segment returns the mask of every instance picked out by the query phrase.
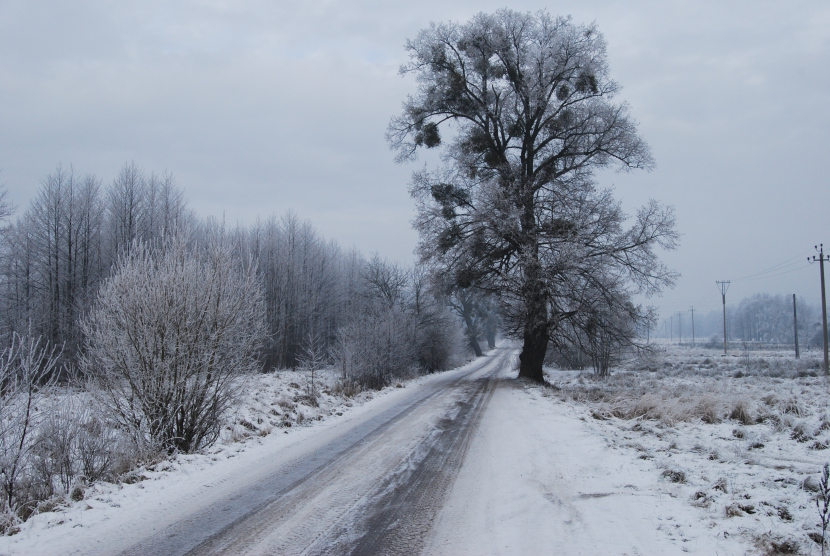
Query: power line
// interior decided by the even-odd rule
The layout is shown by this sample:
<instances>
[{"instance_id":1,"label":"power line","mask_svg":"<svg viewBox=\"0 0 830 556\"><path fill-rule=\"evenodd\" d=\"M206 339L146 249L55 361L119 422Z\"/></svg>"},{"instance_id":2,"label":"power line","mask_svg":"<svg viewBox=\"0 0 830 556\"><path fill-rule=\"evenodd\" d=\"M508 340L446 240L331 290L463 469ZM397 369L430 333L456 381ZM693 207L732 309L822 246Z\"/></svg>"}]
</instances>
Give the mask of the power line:
<instances>
[{"instance_id":1,"label":"power line","mask_svg":"<svg viewBox=\"0 0 830 556\"><path fill-rule=\"evenodd\" d=\"M752 277L753 278L744 278L738 281L750 281L769 278L779 276L807 268L810 266L808 265L803 265L796 268L778 273Z\"/></svg>"},{"instance_id":2,"label":"power line","mask_svg":"<svg viewBox=\"0 0 830 556\"><path fill-rule=\"evenodd\" d=\"M735 279L735 281L744 280L748 279L764 274L778 270L785 267L803 261L802 257L810 251L806 251L796 256L763 270Z\"/></svg>"}]
</instances>

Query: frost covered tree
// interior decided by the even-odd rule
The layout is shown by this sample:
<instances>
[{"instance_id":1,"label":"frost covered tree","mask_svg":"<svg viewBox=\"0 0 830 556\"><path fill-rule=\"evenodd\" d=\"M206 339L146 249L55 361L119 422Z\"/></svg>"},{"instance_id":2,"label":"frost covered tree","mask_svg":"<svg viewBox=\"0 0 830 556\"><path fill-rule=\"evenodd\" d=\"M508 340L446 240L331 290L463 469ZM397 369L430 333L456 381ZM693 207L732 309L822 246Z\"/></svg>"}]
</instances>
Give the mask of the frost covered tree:
<instances>
[{"instance_id":1,"label":"frost covered tree","mask_svg":"<svg viewBox=\"0 0 830 556\"><path fill-rule=\"evenodd\" d=\"M83 325L86 336L85 366L103 394L102 398L116 420L142 444L147 440L160 449L190 452L210 444L218 437L222 415L231 406L241 385L239 378L260 368L256 358L265 334L263 295L253 266L240 264L220 237L203 250L189 249L184 239L177 238L154 250L144 243L135 243L129 251L121 256L113 275L102 284L95 307Z\"/></svg>"},{"instance_id":2,"label":"frost covered tree","mask_svg":"<svg viewBox=\"0 0 830 556\"><path fill-rule=\"evenodd\" d=\"M576 25L567 18L502 10L494 14L479 14L466 24L448 23L433 24L405 45L411 60L400 69L403 74L416 74L419 90L405 101L401 115L392 120L386 136L401 162L413 159L420 148L442 147L443 166L414 174L411 192L418 206L419 249L422 260L451 278L461 288L473 286L500 295L501 315L508 332L523 340L519 375L542 381L542 366L550 340L568 323L591 309L597 295L624 306L635 292L651 294L672 283L675 275L657 260L655 247L674 248L677 237L672 210L652 200L630 221L610 191L597 188L594 171L614 164L624 170L653 167L650 149L640 137L625 102L614 101L620 88L609 76L604 39L595 26ZM449 140L445 145L440 131L449 125Z\"/></svg>"},{"instance_id":3,"label":"frost covered tree","mask_svg":"<svg viewBox=\"0 0 830 556\"><path fill-rule=\"evenodd\" d=\"M72 168L59 165L42 180L40 189L28 208L4 231L0 254L0 342L7 348L14 333L41 336L51 344L63 346L62 358L71 365L77 360L82 340L79 325L80 317L90 309L102 280L107 277L119 253L127 251L134 240L151 241L194 225L196 219L183 200L183 194L169 174L148 176L134 164L126 164L109 188L103 187L100 179L91 174L81 175ZM8 206L0 195L0 222L6 215Z\"/></svg>"}]
</instances>

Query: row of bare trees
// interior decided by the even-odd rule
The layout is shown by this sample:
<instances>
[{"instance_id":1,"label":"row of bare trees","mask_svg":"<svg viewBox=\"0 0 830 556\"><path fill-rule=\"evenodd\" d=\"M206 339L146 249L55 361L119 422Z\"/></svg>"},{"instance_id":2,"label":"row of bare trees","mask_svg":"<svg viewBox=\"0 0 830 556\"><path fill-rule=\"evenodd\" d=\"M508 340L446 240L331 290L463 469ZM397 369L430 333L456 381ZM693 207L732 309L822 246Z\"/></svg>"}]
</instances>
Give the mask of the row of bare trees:
<instances>
[{"instance_id":1,"label":"row of bare trees","mask_svg":"<svg viewBox=\"0 0 830 556\"><path fill-rule=\"evenodd\" d=\"M764 345L792 345L794 341L794 316L792 295L777 295L766 293L759 293L744 298L736 304L727 304L726 316L729 339ZM820 315L820 306L804 298L797 298L797 321L799 341L802 347L822 347ZM706 313L697 313L695 317L695 331L698 339L705 338L712 338L712 343L717 344L723 342L723 314L720 308ZM676 316L673 320L673 335L676 340L679 333L678 319L682 318L683 343L691 340L691 327L690 320L687 315L680 317ZM658 334L669 336L669 331L657 329Z\"/></svg>"},{"instance_id":2,"label":"row of bare trees","mask_svg":"<svg viewBox=\"0 0 830 556\"><path fill-rule=\"evenodd\" d=\"M127 250L135 240L150 241L194 223L196 219L184 202L182 193L170 175L145 174L133 162L125 165L109 187L104 190L100 179L91 174L80 175L72 168L58 167L43 179L40 189L28 208L12 223L4 229L0 267L0 319L5 346L9 346L14 333L43 338L50 345L63 346L63 358L74 360L81 346L80 317L92 305L102 280L107 277L119 254Z\"/></svg>"},{"instance_id":3,"label":"row of bare trees","mask_svg":"<svg viewBox=\"0 0 830 556\"><path fill-rule=\"evenodd\" d=\"M73 168L59 166L44 178L32 204L3 230L0 265L0 342L7 348L14 334L43 338L48 345L61 346L62 361L74 365L83 350L82 317L89 311L104 280L111 275L115 264L136 242L152 246L164 237L186 232L194 241L207 244L222 226L214 221L199 219L187 205L171 174L146 173L134 163L127 163L108 187L95 174L80 174ZM370 314L378 314L377 305L406 315L419 330L431 323L456 324L443 310L440 319L420 317L425 307L450 300L428 282L422 271L404 268L376 257L366 260L357 250L343 251L336 242L322 238L309 223L290 212L280 218L275 216L226 232L235 249L251 260L264 293L267 339L261 353L264 368L294 368L298 363L305 338L310 334L318 335L327 349L333 348L341 329L354 328ZM433 370L448 364L413 348L411 364Z\"/></svg>"}]
</instances>

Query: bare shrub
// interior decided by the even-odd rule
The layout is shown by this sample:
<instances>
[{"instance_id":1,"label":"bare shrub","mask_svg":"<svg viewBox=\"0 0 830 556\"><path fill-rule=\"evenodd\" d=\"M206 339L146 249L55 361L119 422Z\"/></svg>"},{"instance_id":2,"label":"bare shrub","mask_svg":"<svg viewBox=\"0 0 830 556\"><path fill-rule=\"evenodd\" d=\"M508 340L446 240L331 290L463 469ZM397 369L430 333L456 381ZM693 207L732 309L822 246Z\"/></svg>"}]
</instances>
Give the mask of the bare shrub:
<instances>
[{"instance_id":1,"label":"bare shrub","mask_svg":"<svg viewBox=\"0 0 830 556\"><path fill-rule=\"evenodd\" d=\"M143 243L135 243L132 250L121 258L113 274L101 287L95 307L83 325L87 350L83 366L92 377L113 420L132 434L137 445L156 446L167 451L191 452L213 443L219 435L221 418L235 400L241 386L240 377L260 368L255 356L265 335L263 299L253 267L235 262L227 242L217 239L198 255L187 248L184 239L174 238L155 251Z\"/></svg>"},{"instance_id":2,"label":"bare shrub","mask_svg":"<svg viewBox=\"0 0 830 556\"><path fill-rule=\"evenodd\" d=\"M347 379L341 379L336 382L332 388L332 393L335 395L341 395L348 398L351 398L363 391L358 383Z\"/></svg>"},{"instance_id":3,"label":"bare shrub","mask_svg":"<svg viewBox=\"0 0 830 556\"><path fill-rule=\"evenodd\" d=\"M17 516L30 511L32 502L27 488L31 471L31 456L36 444L36 435L44 415L38 408L54 382L59 351L42 345L40 339L22 338L14 334L11 346L0 355L0 478L2 482L4 510L12 516L5 520L6 527L12 527Z\"/></svg>"},{"instance_id":4,"label":"bare shrub","mask_svg":"<svg viewBox=\"0 0 830 556\"><path fill-rule=\"evenodd\" d=\"M798 442L803 443L813 439L812 435L807 429L805 423L797 423L793 428L791 435L792 439Z\"/></svg>"},{"instance_id":5,"label":"bare shrub","mask_svg":"<svg viewBox=\"0 0 830 556\"><path fill-rule=\"evenodd\" d=\"M697 418L708 424L718 424L721 420L721 413L719 409L718 399L711 395L707 395L702 397L701 397L695 405L694 412Z\"/></svg>"},{"instance_id":6,"label":"bare shrub","mask_svg":"<svg viewBox=\"0 0 830 556\"><path fill-rule=\"evenodd\" d=\"M71 496L78 485L113 478L136 463L134 452L126 438L106 420L97 407L90 404L91 397L84 393L76 393L66 389L56 394L44 409L44 418L38 431L36 443L32 456L32 481L30 487L35 490L32 495L39 500L57 496Z\"/></svg>"},{"instance_id":7,"label":"bare shrub","mask_svg":"<svg viewBox=\"0 0 830 556\"><path fill-rule=\"evenodd\" d=\"M411 341L414 321L408 314L396 306L375 305L339 330L338 344L346 347L341 353L344 359L338 362L338 367L344 369L344 379L357 383L363 388L380 389L390 384L393 378L402 378L417 375L416 358ZM349 354L347 361L344 354Z\"/></svg>"},{"instance_id":8,"label":"bare shrub","mask_svg":"<svg viewBox=\"0 0 830 556\"><path fill-rule=\"evenodd\" d=\"M301 350L301 354L298 358L300 365L300 369L307 373L310 379L307 385L307 398L311 406L318 407L318 393L315 378L315 374L324 368L327 363L328 356L323 342L321 337L318 333L310 331L306 336Z\"/></svg>"},{"instance_id":9,"label":"bare shrub","mask_svg":"<svg viewBox=\"0 0 830 556\"><path fill-rule=\"evenodd\" d=\"M799 417L803 416L804 411L797 399L793 397L788 400L784 402L779 404L782 412L786 414L791 414Z\"/></svg>"},{"instance_id":10,"label":"bare shrub","mask_svg":"<svg viewBox=\"0 0 830 556\"><path fill-rule=\"evenodd\" d=\"M729 492L728 491L728 487L726 479L721 477L712 485L712 489L725 493Z\"/></svg>"},{"instance_id":11,"label":"bare shrub","mask_svg":"<svg viewBox=\"0 0 830 556\"><path fill-rule=\"evenodd\" d=\"M739 505L735 503L731 503L725 507L725 515L727 518L732 517L740 517L744 514Z\"/></svg>"}]
</instances>

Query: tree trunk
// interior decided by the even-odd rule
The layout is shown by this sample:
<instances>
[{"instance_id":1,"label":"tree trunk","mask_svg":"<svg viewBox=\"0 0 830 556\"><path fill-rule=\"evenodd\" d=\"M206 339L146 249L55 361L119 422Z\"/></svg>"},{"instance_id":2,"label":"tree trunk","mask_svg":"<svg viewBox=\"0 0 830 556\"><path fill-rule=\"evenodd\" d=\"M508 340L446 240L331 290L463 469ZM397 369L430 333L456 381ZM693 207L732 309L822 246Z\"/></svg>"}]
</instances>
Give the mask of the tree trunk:
<instances>
[{"instance_id":1,"label":"tree trunk","mask_svg":"<svg viewBox=\"0 0 830 556\"><path fill-rule=\"evenodd\" d=\"M527 251L532 257L526 266L524 272L525 276L524 295L525 311L523 347L520 357L519 377L526 377L538 382L544 382L543 365L548 343L548 317L547 306L541 274L540 264L538 258L538 245L532 244Z\"/></svg>"},{"instance_id":2,"label":"tree trunk","mask_svg":"<svg viewBox=\"0 0 830 556\"><path fill-rule=\"evenodd\" d=\"M466 327L466 333L470 345L474 351L476 357L482 356L483 352L478 341L477 327L473 321L472 316L474 308L472 303L467 299L465 298L461 300L463 311L463 317Z\"/></svg>"},{"instance_id":3,"label":"tree trunk","mask_svg":"<svg viewBox=\"0 0 830 556\"><path fill-rule=\"evenodd\" d=\"M486 325L486 333L488 345L489 349L494 349L496 340L497 324L494 310L491 305L488 313L488 317Z\"/></svg>"},{"instance_id":4,"label":"tree trunk","mask_svg":"<svg viewBox=\"0 0 830 556\"><path fill-rule=\"evenodd\" d=\"M525 326L523 346L522 351L519 357L520 361L519 377L525 377L533 380L537 382L544 382L543 368L543 364L547 348L548 338L546 327L542 326L533 326L530 322Z\"/></svg>"},{"instance_id":5,"label":"tree trunk","mask_svg":"<svg viewBox=\"0 0 830 556\"><path fill-rule=\"evenodd\" d=\"M477 338L471 334L469 337L469 343L474 351L476 356L479 357L483 355L483 352L481 348Z\"/></svg>"}]
</instances>

